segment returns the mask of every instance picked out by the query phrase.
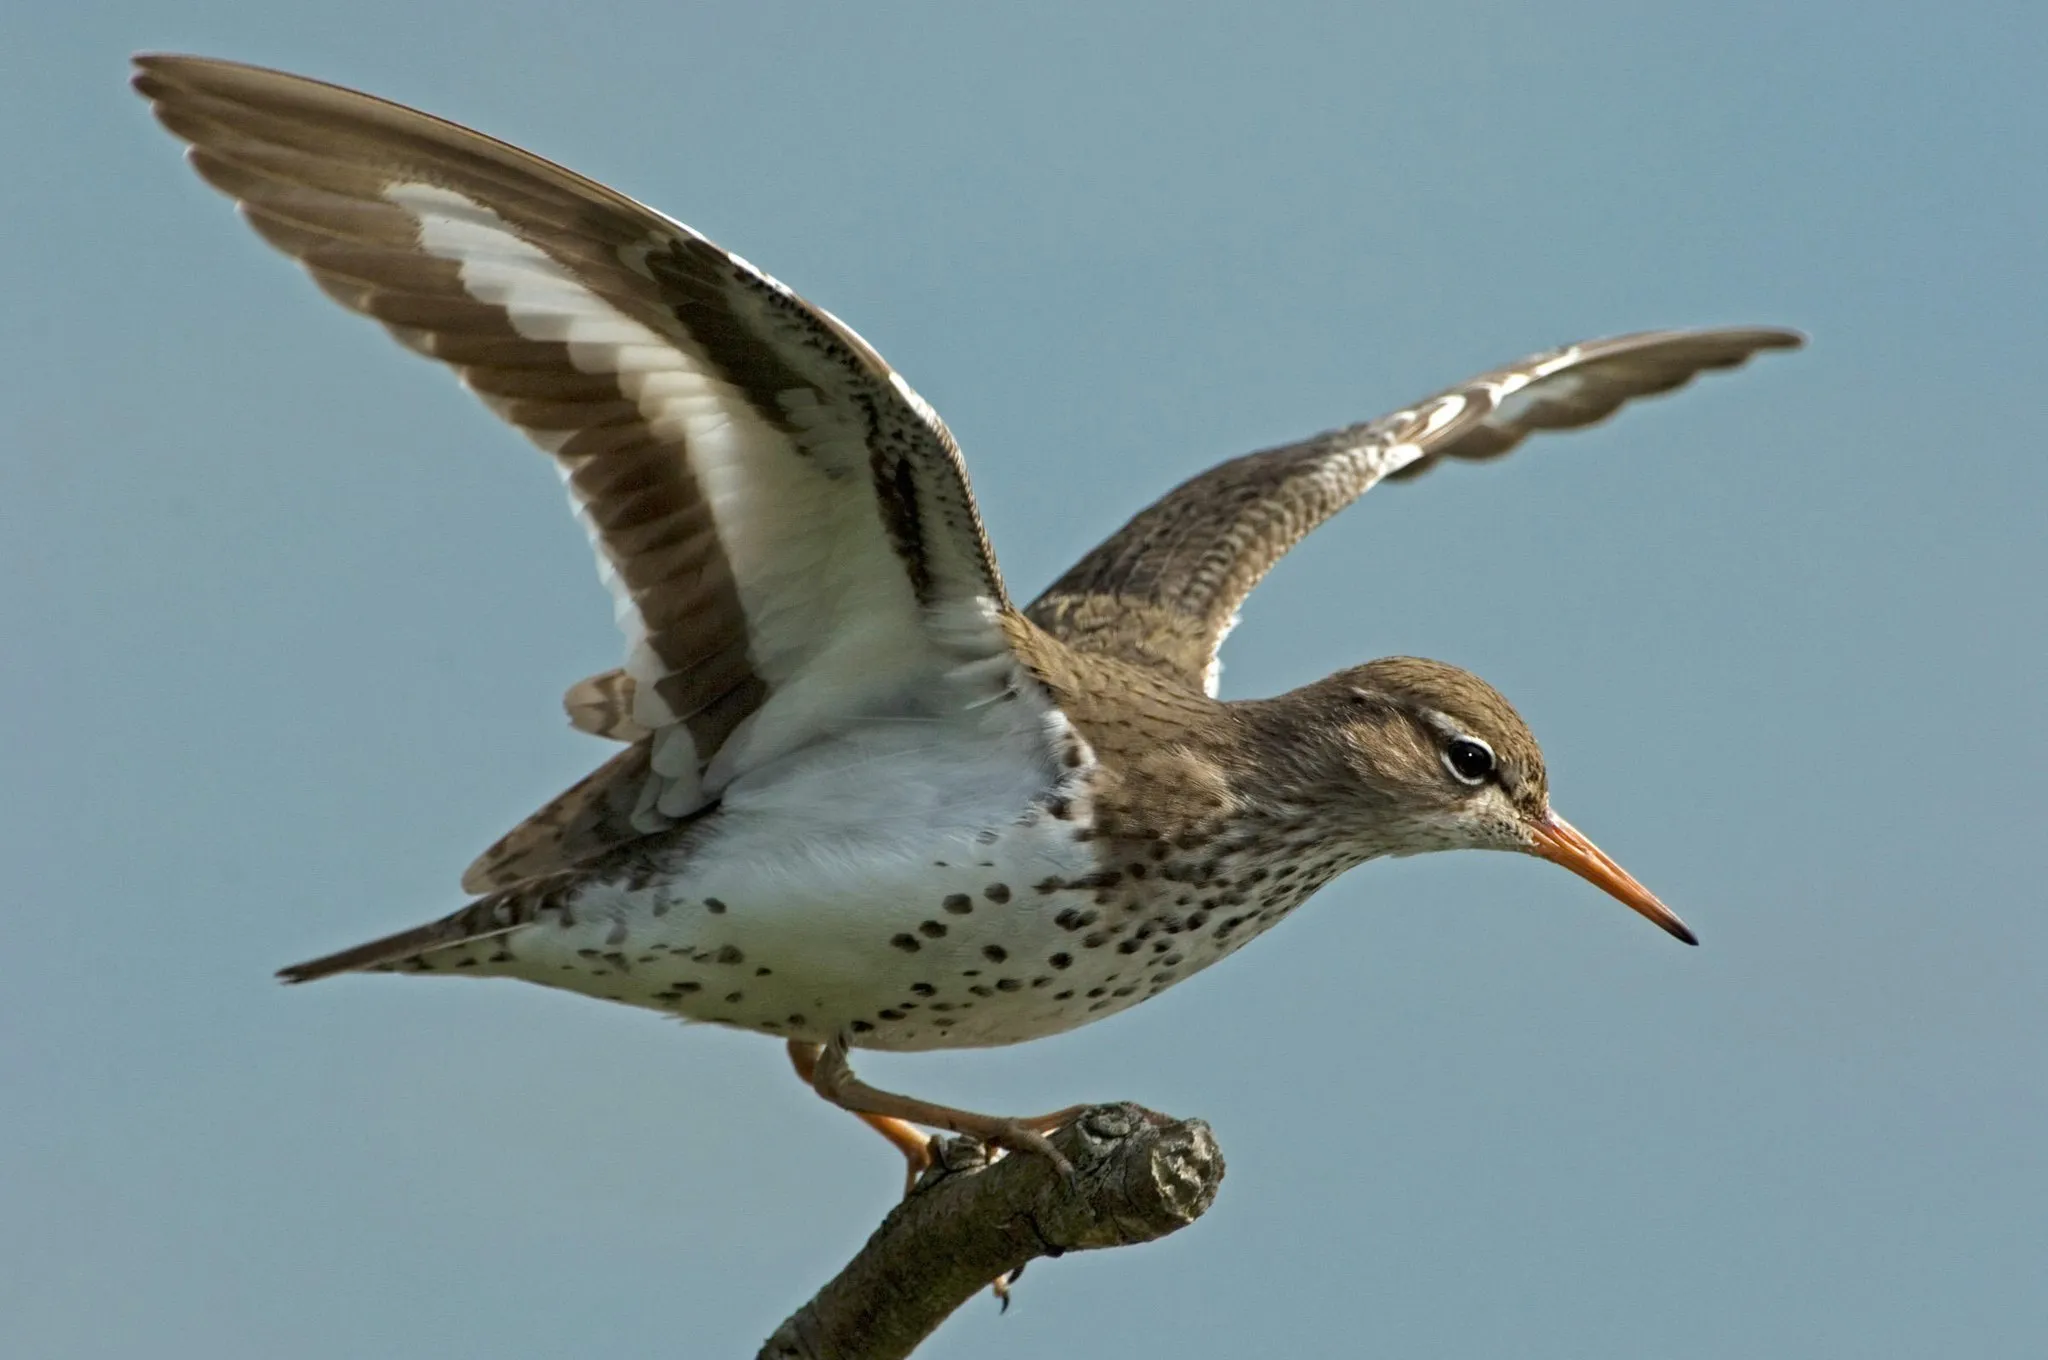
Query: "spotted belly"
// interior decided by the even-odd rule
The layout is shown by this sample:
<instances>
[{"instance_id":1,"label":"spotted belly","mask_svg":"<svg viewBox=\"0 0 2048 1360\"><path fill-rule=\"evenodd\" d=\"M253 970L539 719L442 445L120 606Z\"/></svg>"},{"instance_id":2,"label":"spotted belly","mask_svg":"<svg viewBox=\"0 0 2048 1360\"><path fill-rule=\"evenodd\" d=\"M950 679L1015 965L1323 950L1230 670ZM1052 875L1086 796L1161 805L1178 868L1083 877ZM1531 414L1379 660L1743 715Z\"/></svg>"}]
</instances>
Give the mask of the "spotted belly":
<instances>
[{"instance_id":1,"label":"spotted belly","mask_svg":"<svg viewBox=\"0 0 2048 1360\"><path fill-rule=\"evenodd\" d=\"M1037 817L1000 833L892 843L816 839L765 857L742 834L696 847L678 869L589 882L529 923L504 935L436 951L416 961L430 970L513 977L704 1022L822 1043L843 1034L854 1047L895 1051L1006 1045L1058 1033L1126 1009L1228 954L1305 899L1321 878L1221 856L1176 854L1161 843L1112 843L1054 817Z\"/></svg>"}]
</instances>

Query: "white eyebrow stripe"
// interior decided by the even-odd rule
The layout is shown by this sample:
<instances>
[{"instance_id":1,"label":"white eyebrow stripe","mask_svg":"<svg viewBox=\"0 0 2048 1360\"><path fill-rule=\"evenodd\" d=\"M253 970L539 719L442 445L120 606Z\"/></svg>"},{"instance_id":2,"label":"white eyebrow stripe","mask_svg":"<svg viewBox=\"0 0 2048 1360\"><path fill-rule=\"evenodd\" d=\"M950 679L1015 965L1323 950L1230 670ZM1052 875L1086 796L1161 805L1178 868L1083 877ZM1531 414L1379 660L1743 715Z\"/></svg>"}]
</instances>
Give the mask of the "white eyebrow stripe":
<instances>
[{"instance_id":1,"label":"white eyebrow stripe","mask_svg":"<svg viewBox=\"0 0 2048 1360\"><path fill-rule=\"evenodd\" d=\"M1461 738L1473 741L1484 747L1492 754L1491 744L1474 735L1463 725L1440 711L1429 708L1420 708L1418 713L1426 722L1446 738Z\"/></svg>"}]
</instances>

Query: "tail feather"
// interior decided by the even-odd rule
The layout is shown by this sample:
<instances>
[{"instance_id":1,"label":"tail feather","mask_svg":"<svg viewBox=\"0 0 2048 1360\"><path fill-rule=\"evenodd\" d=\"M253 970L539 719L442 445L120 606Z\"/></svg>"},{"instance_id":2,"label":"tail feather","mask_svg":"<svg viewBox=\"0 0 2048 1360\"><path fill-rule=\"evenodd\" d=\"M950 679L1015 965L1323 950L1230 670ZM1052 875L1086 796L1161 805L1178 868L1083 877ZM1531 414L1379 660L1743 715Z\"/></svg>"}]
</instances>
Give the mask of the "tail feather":
<instances>
[{"instance_id":1,"label":"tail feather","mask_svg":"<svg viewBox=\"0 0 2048 1360\"><path fill-rule=\"evenodd\" d=\"M347 972L390 971L411 964L419 971L438 971L427 956L436 952L479 944L521 929L546 913L560 912L566 920L570 901L587 875L586 870L570 869L525 880L479 898L442 919L279 970L279 979L290 984L309 982Z\"/></svg>"},{"instance_id":2,"label":"tail feather","mask_svg":"<svg viewBox=\"0 0 2048 1360\"><path fill-rule=\"evenodd\" d=\"M479 942L518 929L519 922L478 930L462 919L470 913L465 913L281 969L276 976L288 985L311 982L343 973L390 970L437 949Z\"/></svg>"}]
</instances>

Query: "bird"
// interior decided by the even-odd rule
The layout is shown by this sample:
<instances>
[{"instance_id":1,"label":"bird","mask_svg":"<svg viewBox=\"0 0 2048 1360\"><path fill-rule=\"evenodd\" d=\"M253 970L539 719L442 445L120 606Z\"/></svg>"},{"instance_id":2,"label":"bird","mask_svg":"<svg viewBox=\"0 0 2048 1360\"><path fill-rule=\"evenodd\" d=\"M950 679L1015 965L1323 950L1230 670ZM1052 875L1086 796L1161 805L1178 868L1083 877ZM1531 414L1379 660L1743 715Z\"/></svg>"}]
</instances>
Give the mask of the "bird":
<instances>
[{"instance_id":1,"label":"bird","mask_svg":"<svg viewBox=\"0 0 2048 1360\"><path fill-rule=\"evenodd\" d=\"M1237 951L1345 871L1377 858L1465 848L1521 852L1570 869L1685 944L1697 939L1675 913L1551 808L1545 759L1528 725L1491 685L1452 664L1404 656L1369 661L1271 698L1219 699L1217 653L1252 588L1295 543L1377 483L1507 454L1531 434L1595 424L1624 404L1803 341L1799 332L1764 326L1652 331L1565 345L1478 375L1392 414L1223 462L1167 492L1022 608L1007 594L955 440L932 408L849 326L678 221L538 156L414 109L292 74L196 56L141 55L132 80L202 178L336 301L437 362L552 459L593 547L627 644L624 665L573 685L564 700L571 725L622 748L483 852L460 880L473 899L445 917L281 970L290 983L366 971L517 979L778 1039L808 1085L891 1140L914 1176L931 1157L930 1129L1056 1157L1048 1138L1084 1106L1023 1117L980 1113L868 1085L852 1054L1016 1045L1125 1012Z\"/></svg>"}]
</instances>

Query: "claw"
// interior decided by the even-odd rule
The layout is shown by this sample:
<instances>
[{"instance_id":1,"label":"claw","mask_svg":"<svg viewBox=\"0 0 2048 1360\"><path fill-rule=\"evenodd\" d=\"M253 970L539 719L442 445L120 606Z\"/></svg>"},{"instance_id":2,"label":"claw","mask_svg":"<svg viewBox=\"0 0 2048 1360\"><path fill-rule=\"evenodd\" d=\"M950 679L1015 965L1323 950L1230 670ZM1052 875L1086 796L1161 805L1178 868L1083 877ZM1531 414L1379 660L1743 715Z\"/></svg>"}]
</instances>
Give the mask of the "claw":
<instances>
[{"instance_id":1,"label":"claw","mask_svg":"<svg viewBox=\"0 0 2048 1360\"><path fill-rule=\"evenodd\" d=\"M1026 1267L1021 1265L1015 1269L997 1278L991 1285L991 1291L999 1302L999 1315L1007 1313L1011 1303L1014 1286L1021 1277Z\"/></svg>"}]
</instances>

